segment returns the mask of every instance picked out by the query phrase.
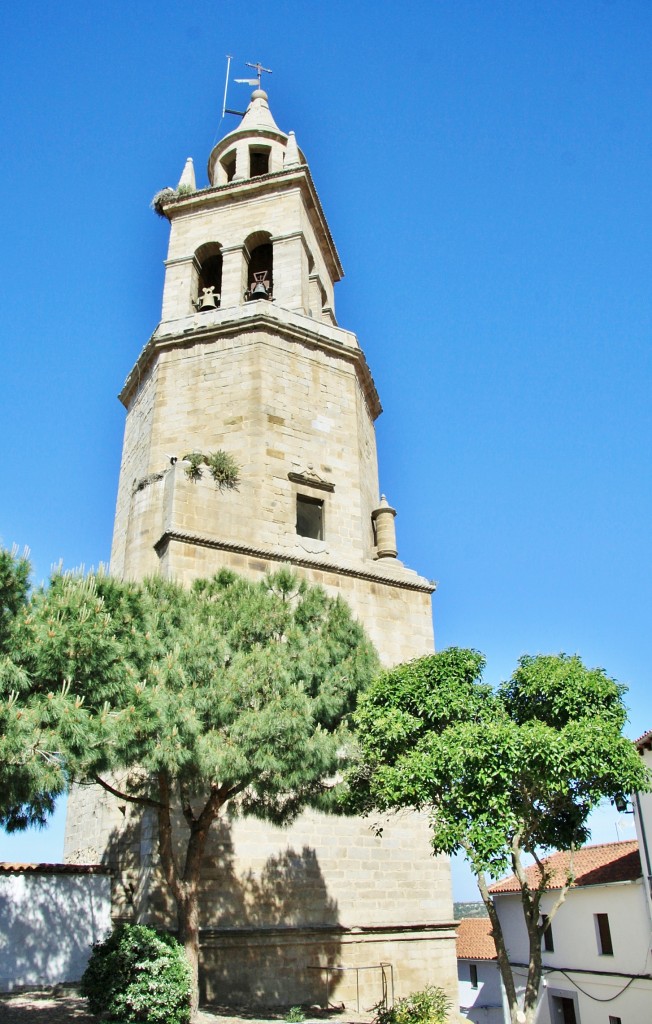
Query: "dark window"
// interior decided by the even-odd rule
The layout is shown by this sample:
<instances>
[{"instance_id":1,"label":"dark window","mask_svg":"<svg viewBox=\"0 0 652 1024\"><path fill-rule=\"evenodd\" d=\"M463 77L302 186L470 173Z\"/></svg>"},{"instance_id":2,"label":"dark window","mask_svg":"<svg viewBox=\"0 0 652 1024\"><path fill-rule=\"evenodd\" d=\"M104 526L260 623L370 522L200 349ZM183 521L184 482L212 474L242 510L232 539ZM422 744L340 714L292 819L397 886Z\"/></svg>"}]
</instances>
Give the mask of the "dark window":
<instances>
[{"instance_id":1,"label":"dark window","mask_svg":"<svg viewBox=\"0 0 652 1024\"><path fill-rule=\"evenodd\" d=\"M595 914L596 929L597 931L599 953L602 955L613 955L613 948L608 916L606 913Z\"/></svg>"},{"instance_id":2,"label":"dark window","mask_svg":"<svg viewBox=\"0 0 652 1024\"><path fill-rule=\"evenodd\" d=\"M309 497L305 495L298 494L296 508L296 531L299 536L307 537L312 539L323 540L323 501Z\"/></svg>"},{"instance_id":3,"label":"dark window","mask_svg":"<svg viewBox=\"0 0 652 1024\"><path fill-rule=\"evenodd\" d=\"M478 989L478 974L477 965L471 963L469 966L471 987L474 989Z\"/></svg>"},{"instance_id":4,"label":"dark window","mask_svg":"<svg viewBox=\"0 0 652 1024\"><path fill-rule=\"evenodd\" d=\"M227 177L227 183L233 180L235 176L236 166L236 154L234 152L226 155L222 161L222 165Z\"/></svg>"},{"instance_id":5,"label":"dark window","mask_svg":"<svg viewBox=\"0 0 652 1024\"><path fill-rule=\"evenodd\" d=\"M620 1017L611 1015L609 1017L609 1024L622 1024L622 1020Z\"/></svg>"},{"instance_id":6,"label":"dark window","mask_svg":"<svg viewBox=\"0 0 652 1024\"><path fill-rule=\"evenodd\" d=\"M554 1017L555 1024L577 1024L577 1020L574 1001L572 998L562 997L553 997Z\"/></svg>"},{"instance_id":7,"label":"dark window","mask_svg":"<svg viewBox=\"0 0 652 1024\"><path fill-rule=\"evenodd\" d=\"M554 952L554 940L551 926L548 922L548 915L542 915L542 924L544 928L543 939L544 950L548 952Z\"/></svg>"},{"instance_id":8,"label":"dark window","mask_svg":"<svg viewBox=\"0 0 652 1024\"><path fill-rule=\"evenodd\" d=\"M265 175L269 172L269 159L270 153L269 149L252 149L250 152L250 177Z\"/></svg>"}]
</instances>

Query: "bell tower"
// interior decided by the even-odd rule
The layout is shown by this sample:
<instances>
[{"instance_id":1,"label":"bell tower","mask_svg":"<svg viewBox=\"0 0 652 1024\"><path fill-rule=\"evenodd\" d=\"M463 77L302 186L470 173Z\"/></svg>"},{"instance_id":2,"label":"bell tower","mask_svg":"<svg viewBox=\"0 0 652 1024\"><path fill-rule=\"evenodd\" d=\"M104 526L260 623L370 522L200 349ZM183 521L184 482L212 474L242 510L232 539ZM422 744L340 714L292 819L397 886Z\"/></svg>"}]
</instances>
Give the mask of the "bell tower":
<instances>
[{"instance_id":1,"label":"bell tower","mask_svg":"<svg viewBox=\"0 0 652 1024\"><path fill-rule=\"evenodd\" d=\"M262 89L256 89L238 127L219 141L209 156L207 187L197 187L192 159L187 161L177 188L158 193L154 207L170 224L161 320L128 376L120 397L127 412L110 572L134 579L157 573L188 583L227 567L254 579L286 563L303 577L346 599L389 666L433 651L431 596L434 586L397 558L395 512L379 489L374 423L382 406L357 336L336 324L334 289L344 272L307 163L293 133L279 130ZM455 947L448 860L431 856L425 821L403 814L385 825L383 839L367 820L327 818L309 811L287 830L249 819L229 822L212 842L229 848L229 878L222 878L208 854L201 939L206 999L224 1002L323 1002L324 996L355 1006L356 980L364 1007L374 1004L391 980L397 997L434 982L456 991ZM133 901L119 913L165 922L169 915L156 882L156 848L151 821L130 819L129 832L110 795L86 792L71 796L66 842L67 860L109 859ZM219 488L207 468L184 457L224 452L238 464L238 488ZM279 883L283 867L284 903L260 895ZM247 886L257 894L252 907Z\"/></svg>"}]
</instances>

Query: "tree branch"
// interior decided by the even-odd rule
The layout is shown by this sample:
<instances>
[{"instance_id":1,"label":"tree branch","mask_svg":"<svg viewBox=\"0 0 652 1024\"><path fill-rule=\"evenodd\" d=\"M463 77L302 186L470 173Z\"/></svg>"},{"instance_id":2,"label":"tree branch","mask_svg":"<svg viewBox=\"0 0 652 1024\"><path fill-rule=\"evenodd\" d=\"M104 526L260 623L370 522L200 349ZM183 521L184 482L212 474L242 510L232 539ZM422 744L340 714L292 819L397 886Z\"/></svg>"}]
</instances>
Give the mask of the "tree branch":
<instances>
[{"instance_id":1,"label":"tree branch","mask_svg":"<svg viewBox=\"0 0 652 1024\"><path fill-rule=\"evenodd\" d=\"M107 791L119 799L123 799L128 802L152 807L157 809L162 806L159 802L151 798L145 797L137 797L129 795L116 789L100 777L96 775L93 780Z\"/></svg>"}]
</instances>

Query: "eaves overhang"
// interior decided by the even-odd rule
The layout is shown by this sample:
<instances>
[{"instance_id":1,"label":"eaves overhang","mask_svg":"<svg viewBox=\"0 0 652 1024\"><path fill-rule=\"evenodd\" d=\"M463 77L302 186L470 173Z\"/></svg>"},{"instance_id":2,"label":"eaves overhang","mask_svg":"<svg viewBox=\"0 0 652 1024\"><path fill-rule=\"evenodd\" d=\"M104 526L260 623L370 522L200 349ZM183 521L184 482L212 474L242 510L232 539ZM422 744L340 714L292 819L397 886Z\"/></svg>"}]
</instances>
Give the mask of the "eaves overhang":
<instances>
[{"instance_id":1,"label":"eaves overhang","mask_svg":"<svg viewBox=\"0 0 652 1024\"><path fill-rule=\"evenodd\" d=\"M294 168L270 173L252 178L236 181L223 185L209 187L190 194L175 195L161 201L160 211L171 221L177 217L191 212L219 207L222 203L246 200L299 187L302 192L316 235L320 242L325 260L334 281L343 279L344 271L308 166L304 164Z\"/></svg>"}]
</instances>

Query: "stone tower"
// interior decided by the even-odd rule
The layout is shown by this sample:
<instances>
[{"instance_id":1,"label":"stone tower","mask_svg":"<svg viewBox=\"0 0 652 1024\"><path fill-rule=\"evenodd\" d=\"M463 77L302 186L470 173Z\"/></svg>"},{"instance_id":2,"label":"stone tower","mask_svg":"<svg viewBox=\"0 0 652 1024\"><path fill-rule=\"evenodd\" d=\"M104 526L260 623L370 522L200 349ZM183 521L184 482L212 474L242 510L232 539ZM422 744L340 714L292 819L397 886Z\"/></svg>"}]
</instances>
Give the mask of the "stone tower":
<instances>
[{"instance_id":1,"label":"stone tower","mask_svg":"<svg viewBox=\"0 0 652 1024\"><path fill-rule=\"evenodd\" d=\"M256 89L238 127L217 143L208 160L209 187L197 189L192 161L187 161L178 188L158 195L158 206L171 225L161 322L141 353L120 395L127 414L111 562L112 574L138 579L156 573L188 583L226 566L254 579L283 564L348 601L388 666L433 651L431 584L398 561L393 510L379 492L374 422L382 407L356 335L336 325L333 289L343 270L309 170L295 137L277 128L264 91ZM402 815L386 823L382 840L367 820L329 819L307 812L289 830L238 818L216 833L213 843L228 848L229 878L222 877L208 855L201 936L205 997L221 1001L293 1002L355 999L356 985L366 1006L379 1000L384 977L399 996L431 982L455 990L454 934L448 861L430 856L427 826L414 815ZM71 796L66 841L67 860L106 859L115 866L125 897L120 912L163 921L170 914L156 879L156 849L151 821L132 815L103 792ZM241 467L238 490L220 491L207 473L190 480L185 453L227 451Z\"/></svg>"}]
</instances>

